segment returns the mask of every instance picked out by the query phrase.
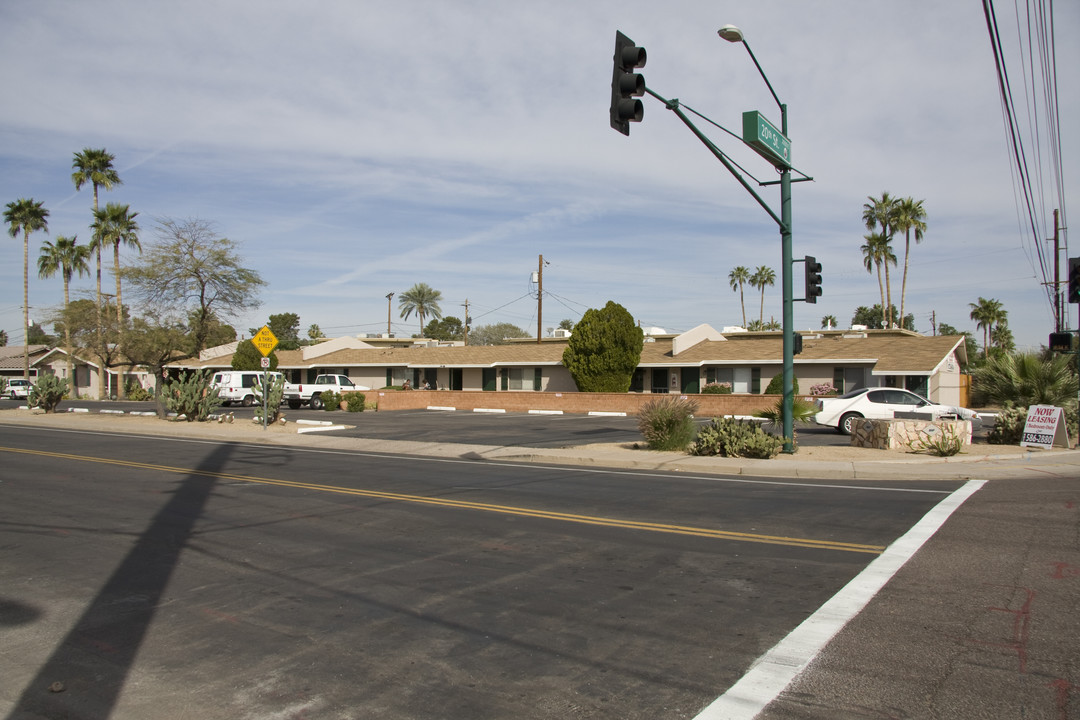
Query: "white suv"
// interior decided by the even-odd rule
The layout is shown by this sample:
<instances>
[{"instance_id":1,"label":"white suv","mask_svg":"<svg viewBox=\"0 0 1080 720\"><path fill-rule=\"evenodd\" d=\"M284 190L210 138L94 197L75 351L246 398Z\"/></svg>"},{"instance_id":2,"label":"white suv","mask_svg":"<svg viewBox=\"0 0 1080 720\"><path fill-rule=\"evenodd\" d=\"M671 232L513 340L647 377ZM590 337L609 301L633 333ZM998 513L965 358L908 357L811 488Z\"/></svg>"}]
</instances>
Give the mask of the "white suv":
<instances>
[{"instance_id":1,"label":"white suv","mask_svg":"<svg viewBox=\"0 0 1080 720\"><path fill-rule=\"evenodd\" d=\"M29 393L32 383L25 379L20 378L16 379L8 379L7 392L9 398L13 400L21 398L24 399L28 398Z\"/></svg>"}]
</instances>

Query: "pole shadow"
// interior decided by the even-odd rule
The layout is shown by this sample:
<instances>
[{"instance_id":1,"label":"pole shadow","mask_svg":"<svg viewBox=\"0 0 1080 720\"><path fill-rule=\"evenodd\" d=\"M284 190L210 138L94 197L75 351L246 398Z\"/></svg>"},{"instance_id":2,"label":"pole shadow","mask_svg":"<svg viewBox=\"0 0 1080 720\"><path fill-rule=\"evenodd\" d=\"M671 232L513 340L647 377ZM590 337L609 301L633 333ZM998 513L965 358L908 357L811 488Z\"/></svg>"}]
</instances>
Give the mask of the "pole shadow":
<instances>
[{"instance_id":1,"label":"pole shadow","mask_svg":"<svg viewBox=\"0 0 1080 720\"><path fill-rule=\"evenodd\" d=\"M7 720L49 718L104 720L112 713L154 617L162 596L212 492L216 481L199 473L221 471L235 448L222 444L203 460L193 473L180 480L171 497L158 512L78 620L24 690Z\"/></svg>"}]
</instances>

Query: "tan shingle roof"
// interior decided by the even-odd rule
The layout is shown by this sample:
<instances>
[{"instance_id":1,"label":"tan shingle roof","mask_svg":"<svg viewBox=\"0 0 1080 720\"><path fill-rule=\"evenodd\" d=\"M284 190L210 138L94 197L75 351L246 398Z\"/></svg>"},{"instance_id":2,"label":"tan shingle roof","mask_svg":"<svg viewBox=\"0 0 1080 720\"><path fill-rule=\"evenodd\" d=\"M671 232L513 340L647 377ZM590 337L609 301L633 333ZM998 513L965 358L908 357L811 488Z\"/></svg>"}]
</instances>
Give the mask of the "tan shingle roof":
<instances>
[{"instance_id":1,"label":"tan shingle roof","mask_svg":"<svg viewBox=\"0 0 1080 720\"><path fill-rule=\"evenodd\" d=\"M292 369L343 367L486 367L516 365L560 365L566 343L543 342L488 346L421 347L395 348L344 349L305 360L300 350L277 352L279 368ZM958 345L963 350L963 336L928 337L906 332L871 331L865 334L855 333L812 334L804 336L803 352L795 358L796 364L847 364L858 362L873 364L875 371L891 374L932 372ZM700 342L673 357L671 338L660 338L644 344L640 364L646 367L712 365L740 365L782 362L782 336L778 333L748 333L727 336L728 340ZM203 361L189 361L182 364L186 367L228 367L230 355Z\"/></svg>"}]
</instances>

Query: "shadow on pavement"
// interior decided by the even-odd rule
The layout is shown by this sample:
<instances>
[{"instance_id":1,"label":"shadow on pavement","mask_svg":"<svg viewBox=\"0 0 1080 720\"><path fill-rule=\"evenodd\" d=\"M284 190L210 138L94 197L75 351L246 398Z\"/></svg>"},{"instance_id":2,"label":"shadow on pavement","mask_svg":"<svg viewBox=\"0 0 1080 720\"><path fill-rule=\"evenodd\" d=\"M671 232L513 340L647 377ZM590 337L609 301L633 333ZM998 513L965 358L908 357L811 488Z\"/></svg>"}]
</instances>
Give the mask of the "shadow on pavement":
<instances>
[{"instance_id":1,"label":"shadow on pavement","mask_svg":"<svg viewBox=\"0 0 1080 720\"><path fill-rule=\"evenodd\" d=\"M190 474L180 481L169 500L159 511L65 638L59 644L21 695L8 720L22 720L26 718L108 718L115 706L156 612L161 597L214 487L216 480L203 474L221 470L234 448L230 445L220 445Z\"/></svg>"}]
</instances>

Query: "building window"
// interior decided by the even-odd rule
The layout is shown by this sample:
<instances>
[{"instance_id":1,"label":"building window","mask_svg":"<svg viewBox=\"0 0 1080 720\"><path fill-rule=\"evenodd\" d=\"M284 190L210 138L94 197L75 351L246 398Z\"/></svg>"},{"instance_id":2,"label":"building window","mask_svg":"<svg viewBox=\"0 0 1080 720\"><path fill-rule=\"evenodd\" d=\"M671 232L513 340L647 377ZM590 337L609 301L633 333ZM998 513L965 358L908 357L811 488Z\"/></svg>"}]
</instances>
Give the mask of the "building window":
<instances>
[{"instance_id":1,"label":"building window","mask_svg":"<svg viewBox=\"0 0 1080 720\"><path fill-rule=\"evenodd\" d=\"M928 376L912 376L910 375L905 377L905 389L924 397L928 396Z\"/></svg>"},{"instance_id":2,"label":"building window","mask_svg":"<svg viewBox=\"0 0 1080 720\"><path fill-rule=\"evenodd\" d=\"M508 390L523 390L524 378L524 368L507 368L508 380Z\"/></svg>"}]
</instances>

